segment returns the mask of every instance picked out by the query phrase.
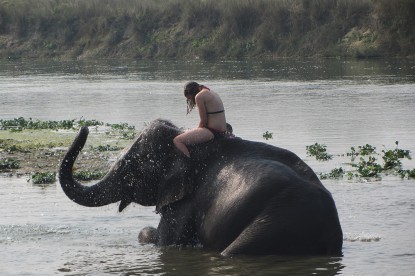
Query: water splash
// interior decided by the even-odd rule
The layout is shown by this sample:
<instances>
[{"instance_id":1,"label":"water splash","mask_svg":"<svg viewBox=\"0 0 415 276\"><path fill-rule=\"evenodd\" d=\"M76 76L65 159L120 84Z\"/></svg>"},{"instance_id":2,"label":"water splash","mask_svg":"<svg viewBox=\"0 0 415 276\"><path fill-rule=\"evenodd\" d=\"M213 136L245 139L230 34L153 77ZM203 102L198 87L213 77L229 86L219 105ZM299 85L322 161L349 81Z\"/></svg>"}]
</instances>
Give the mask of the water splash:
<instances>
[{"instance_id":1,"label":"water splash","mask_svg":"<svg viewBox=\"0 0 415 276\"><path fill-rule=\"evenodd\" d=\"M346 233L344 237L344 241L355 242L377 242L381 240L381 236L377 234L373 234L367 233L362 232L362 233L353 234L351 233Z\"/></svg>"}]
</instances>

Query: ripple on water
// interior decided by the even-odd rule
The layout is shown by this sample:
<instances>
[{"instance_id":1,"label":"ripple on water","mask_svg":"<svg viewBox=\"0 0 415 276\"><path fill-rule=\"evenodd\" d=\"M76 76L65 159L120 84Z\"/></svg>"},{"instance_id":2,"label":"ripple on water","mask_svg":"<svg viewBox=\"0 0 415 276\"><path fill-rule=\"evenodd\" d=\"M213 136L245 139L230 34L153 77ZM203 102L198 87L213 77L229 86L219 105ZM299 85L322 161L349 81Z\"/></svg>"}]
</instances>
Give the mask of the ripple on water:
<instances>
[{"instance_id":1,"label":"ripple on water","mask_svg":"<svg viewBox=\"0 0 415 276\"><path fill-rule=\"evenodd\" d=\"M159 248L151 245L143 246L128 244L120 244L119 247L102 245L98 247L92 245L87 248L80 248L65 252L65 256L67 257L67 261L60 266L57 270L61 272L83 273L99 273L120 273L125 275L134 272L138 272L141 274L157 275L160 273L163 266L160 260L159 256L161 252Z\"/></svg>"},{"instance_id":2,"label":"ripple on water","mask_svg":"<svg viewBox=\"0 0 415 276\"><path fill-rule=\"evenodd\" d=\"M59 239L61 235L66 235L70 233L70 229L68 227L64 226L51 227L51 226L31 224L24 225L4 225L0 226L0 234L1 232L0 240L0 244L6 244L25 241L38 240L43 238L52 239Z\"/></svg>"}]
</instances>

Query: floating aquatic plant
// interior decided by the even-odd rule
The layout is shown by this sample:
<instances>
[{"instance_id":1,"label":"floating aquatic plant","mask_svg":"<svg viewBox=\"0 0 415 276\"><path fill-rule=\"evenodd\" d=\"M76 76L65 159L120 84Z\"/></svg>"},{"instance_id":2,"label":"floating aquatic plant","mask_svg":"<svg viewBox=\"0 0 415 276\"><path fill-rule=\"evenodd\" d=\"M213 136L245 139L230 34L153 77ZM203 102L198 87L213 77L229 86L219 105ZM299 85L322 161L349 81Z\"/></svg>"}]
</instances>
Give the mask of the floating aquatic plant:
<instances>
[{"instance_id":1,"label":"floating aquatic plant","mask_svg":"<svg viewBox=\"0 0 415 276\"><path fill-rule=\"evenodd\" d=\"M78 120L72 119L73 120L50 121L46 121L31 119L33 118L26 119L23 117L7 120L0 119L0 130L7 130L11 132L20 132L28 129L35 130L52 129L50 130L69 129L74 129L85 126L90 127L96 127L104 125L110 127L115 134L117 136L123 139L131 140L136 137L135 127L130 125L126 123L112 124L105 124L100 121L92 119L93 120L88 120L84 118Z\"/></svg>"},{"instance_id":2,"label":"floating aquatic plant","mask_svg":"<svg viewBox=\"0 0 415 276\"><path fill-rule=\"evenodd\" d=\"M54 129L52 130L61 129L70 129L74 127L75 120L48 121L35 120L31 118L27 119L21 117L13 119L7 120L0 119L0 130L21 131L24 129L33 129L37 130L42 129Z\"/></svg>"},{"instance_id":3,"label":"floating aquatic plant","mask_svg":"<svg viewBox=\"0 0 415 276\"><path fill-rule=\"evenodd\" d=\"M74 178L78 180L85 181L96 180L100 179L104 177L106 173L101 171L95 171L88 170L84 171L79 171L74 173Z\"/></svg>"},{"instance_id":4,"label":"floating aquatic plant","mask_svg":"<svg viewBox=\"0 0 415 276\"><path fill-rule=\"evenodd\" d=\"M130 125L126 123L121 123L119 124L107 124L107 126L110 126L112 130L113 130L120 133L122 138L124 139L131 140L135 138L136 136L135 127Z\"/></svg>"},{"instance_id":5,"label":"floating aquatic plant","mask_svg":"<svg viewBox=\"0 0 415 276\"><path fill-rule=\"evenodd\" d=\"M35 184L50 184L55 182L56 180L56 172L35 172L31 177L32 183Z\"/></svg>"},{"instance_id":6,"label":"floating aquatic plant","mask_svg":"<svg viewBox=\"0 0 415 276\"><path fill-rule=\"evenodd\" d=\"M373 145L367 144L366 145L360 146L358 146L358 153L361 155L366 156L374 154L376 154L376 147L371 146Z\"/></svg>"},{"instance_id":7,"label":"floating aquatic plant","mask_svg":"<svg viewBox=\"0 0 415 276\"><path fill-rule=\"evenodd\" d=\"M355 177L360 178L360 177L367 178L378 177L383 172L399 175L402 177L415 178L415 169L409 170L403 170L401 160L405 158L411 159L410 152L411 151L398 148L399 142L395 141L396 148L392 150L388 149L382 150L382 160L384 161L383 165L378 163L377 157L375 157L380 155L376 152L376 147L369 144L356 147L350 147L351 151L346 154L351 157L351 161L350 165L356 170L348 171L334 169L329 173L320 173L320 179L334 178L338 178L346 174L349 180ZM316 156L316 160L322 160L324 158L326 151L326 146L316 143L315 144L307 147L307 153L312 156ZM356 156L360 156L358 163L354 163Z\"/></svg>"},{"instance_id":8,"label":"floating aquatic plant","mask_svg":"<svg viewBox=\"0 0 415 276\"><path fill-rule=\"evenodd\" d=\"M134 131L129 130L131 131L125 131L121 132L121 138L128 140L131 140L135 138L136 136L136 132Z\"/></svg>"},{"instance_id":9,"label":"floating aquatic plant","mask_svg":"<svg viewBox=\"0 0 415 276\"><path fill-rule=\"evenodd\" d=\"M96 150L100 152L114 151L118 151L122 149L122 147L114 146L112 146L108 144L104 145L100 145L96 147L91 147L93 146L89 147L92 149L90 150Z\"/></svg>"},{"instance_id":10,"label":"floating aquatic plant","mask_svg":"<svg viewBox=\"0 0 415 276\"><path fill-rule=\"evenodd\" d=\"M130 125L127 123L121 123L117 124L106 124L106 125L111 127L112 129L117 130L135 130L135 127Z\"/></svg>"},{"instance_id":11,"label":"floating aquatic plant","mask_svg":"<svg viewBox=\"0 0 415 276\"><path fill-rule=\"evenodd\" d=\"M61 129L70 129L82 126L95 126L104 125L104 123L96 120L87 120L83 118L76 120L75 119L69 120L62 120L58 121L48 120L42 121L44 120L31 119L33 118L26 119L22 117L6 120L0 119L0 130L21 131L25 129L31 129L35 130L46 129L50 129L54 130Z\"/></svg>"},{"instance_id":12,"label":"floating aquatic plant","mask_svg":"<svg viewBox=\"0 0 415 276\"><path fill-rule=\"evenodd\" d=\"M0 160L0 170L5 170L16 169L20 168L20 164L19 161L13 158L5 158Z\"/></svg>"},{"instance_id":13,"label":"floating aquatic plant","mask_svg":"<svg viewBox=\"0 0 415 276\"><path fill-rule=\"evenodd\" d=\"M409 178L415 178L415 169L411 169L413 170L405 170L405 175L403 177L407 176Z\"/></svg>"},{"instance_id":14,"label":"floating aquatic plant","mask_svg":"<svg viewBox=\"0 0 415 276\"><path fill-rule=\"evenodd\" d=\"M358 147L356 151L355 147L350 147L351 151L347 153L347 156L350 156L352 161L354 161L355 157L360 156L358 155L365 156L376 154L376 148L369 144L365 144L367 145L359 146Z\"/></svg>"},{"instance_id":15,"label":"floating aquatic plant","mask_svg":"<svg viewBox=\"0 0 415 276\"><path fill-rule=\"evenodd\" d=\"M320 173L320 179L338 179L343 177L345 173L346 173L342 167L338 168L333 169L330 173Z\"/></svg>"},{"instance_id":16,"label":"floating aquatic plant","mask_svg":"<svg viewBox=\"0 0 415 276\"><path fill-rule=\"evenodd\" d=\"M383 154L382 158L384 161L384 167L383 165L384 170L397 169L401 169L402 164L400 160L404 158L411 159L410 152L409 150L405 150L401 149L398 148L399 142L397 141L394 143L396 144L396 148L392 150L382 150Z\"/></svg>"},{"instance_id":17,"label":"floating aquatic plant","mask_svg":"<svg viewBox=\"0 0 415 276\"><path fill-rule=\"evenodd\" d=\"M263 133L263 138L266 140L273 139L273 133L268 131L267 131Z\"/></svg>"},{"instance_id":18,"label":"floating aquatic plant","mask_svg":"<svg viewBox=\"0 0 415 276\"><path fill-rule=\"evenodd\" d=\"M377 177L379 173L381 173L383 169L382 170L382 166L375 162L377 161L375 157L371 156L369 156L368 160L365 160L362 156L358 164L353 164L352 166L357 168L357 170L359 174L359 176L364 177Z\"/></svg>"},{"instance_id":19,"label":"floating aquatic plant","mask_svg":"<svg viewBox=\"0 0 415 276\"><path fill-rule=\"evenodd\" d=\"M104 125L104 123L100 121L96 120L92 119L94 120L87 120L83 118L81 118L81 119L77 121L77 125L80 126L86 126L88 127L93 126L97 126Z\"/></svg>"},{"instance_id":20,"label":"floating aquatic plant","mask_svg":"<svg viewBox=\"0 0 415 276\"><path fill-rule=\"evenodd\" d=\"M326 149L326 145L317 143L315 143L315 144L307 146L306 147L307 153L309 156L313 156L317 158L315 159L322 161L326 161L332 159L332 155L328 154Z\"/></svg>"}]
</instances>

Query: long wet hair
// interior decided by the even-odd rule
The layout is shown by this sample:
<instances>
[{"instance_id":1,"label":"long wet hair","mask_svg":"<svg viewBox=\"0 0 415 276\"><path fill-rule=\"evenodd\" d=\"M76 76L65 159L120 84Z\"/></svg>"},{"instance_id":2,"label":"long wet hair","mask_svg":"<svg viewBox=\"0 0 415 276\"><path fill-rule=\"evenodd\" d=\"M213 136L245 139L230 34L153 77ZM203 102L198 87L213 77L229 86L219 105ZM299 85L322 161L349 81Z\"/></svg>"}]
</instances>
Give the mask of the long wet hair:
<instances>
[{"instance_id":1,"label":"long wet hair","mask_svg":"<svg viewBox=\"0 0 415 276\"><path fill-rule=\"evenodd\" d=\"M197 93L199 93L201 85L200 85L196 82L190 81L192 82L187 82L184 87L184 96L187 98L187 114L188 114L193 110L196 105L195 97ZM187 97L191 96L188 99Z\"/></svg>"}]
</instances>

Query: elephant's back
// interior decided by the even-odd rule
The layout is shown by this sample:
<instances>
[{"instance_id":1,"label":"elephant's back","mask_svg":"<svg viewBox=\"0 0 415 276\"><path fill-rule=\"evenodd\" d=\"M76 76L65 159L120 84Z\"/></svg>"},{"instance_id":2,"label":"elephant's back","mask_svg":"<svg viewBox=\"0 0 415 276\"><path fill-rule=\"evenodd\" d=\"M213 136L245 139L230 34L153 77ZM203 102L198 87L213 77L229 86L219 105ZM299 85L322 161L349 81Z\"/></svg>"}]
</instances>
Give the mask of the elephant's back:
<instances>
[{"instance_id":1,"label":"elephant's back","mask_svg":"<svg viewBox=\"0 0 415 276\"><path fill-rule=\"evenodd\" d=\"M210 243L213 248L223 249L236 239L248 228L252 231L273 231L277 233L282 230L281 225L285 225L287 229L291 228L300 229L314 228L317 232L321 224L327 224L321 212L331 212L330 216L336 219L337 215L333 201L329 192L322 187L314 185L297 174L294 170L282 163L272 160L265 160L239 159L212 170L213 181L208 184L212 187L202 186L204 198L207 208L200 216L202 225L200 236L205 243ZM303 237L303 233L298 233L298 237ZM304 220L299 220L303 216L308 217ZM324 210L328 207L333 210Z\"/></svg>"}]
</instances>

